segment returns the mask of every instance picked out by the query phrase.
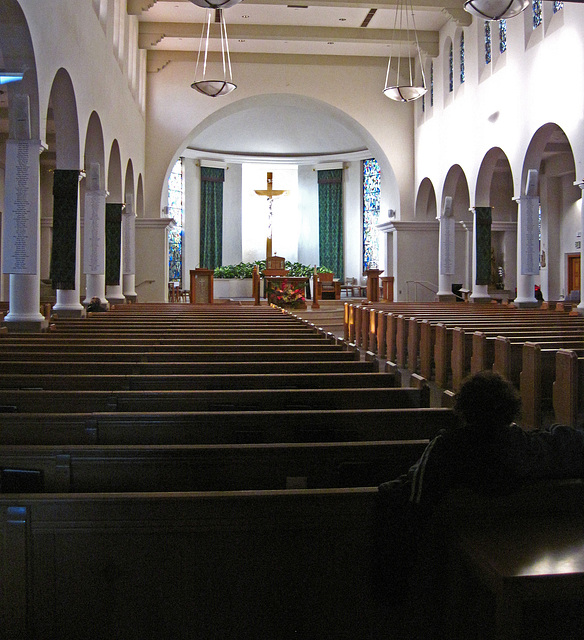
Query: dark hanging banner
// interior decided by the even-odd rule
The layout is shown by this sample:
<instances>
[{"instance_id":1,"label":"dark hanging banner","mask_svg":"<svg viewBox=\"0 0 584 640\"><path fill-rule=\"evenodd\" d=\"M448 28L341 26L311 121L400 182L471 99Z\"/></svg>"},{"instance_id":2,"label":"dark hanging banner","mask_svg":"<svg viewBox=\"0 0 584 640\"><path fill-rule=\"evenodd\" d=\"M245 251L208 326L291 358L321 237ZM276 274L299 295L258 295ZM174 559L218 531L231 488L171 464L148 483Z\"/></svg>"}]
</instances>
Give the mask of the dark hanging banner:
<instances>
[{"instance_id":1,"label":"dark hanging banner","mask_svg":"<svg viewBox=\"0 0 584 640\"><path fill-rule=\"evenodd\" d=\"M491 277L491 226L492 220L491 207L475 207L476 243L476 285L489 285Z\"/></svg>"},{"instance_id":2,"label":"dark hanging banner","mask_svg":"<svg viewBox=\"0 0 584 640\"><path fill-rule=\"evenodd\" d=\"M54 170L53 177L53 230L50 275L53 289L70 290L75 289L76 262L76 244L78 197L79 170Z\"/></svg>"},{"instance_id":3,"label":"dark hanging banner","mask_svg":"<svg viewBox=\"0 0 584 640\"><path fill-rule=\"evenodd\" d=\"M342 169L335 169L331 170L319 170L317 175L319 194L319 264L332 270L336 278L344 280L343 220L342 181Z\"/></svg>"},{"instance_id":4,"label":"dark hanging banner","mask_svg":"<svg viewBox=\"0 0 584 640\"><path fill-rule=\"evenodd\" d=\"M202 268L214 269L222 264L223 183L225 179L225 169L201 166L201 196L200 219L200 251L199 262Z\"/></svg>"},{"instance_id":5,"label":"dark hanging banner","mask_svg":"<svg viewBox=\"0 0 584 640\"><path fill-rule=\"evenodd\" d=\"M106 285L113 286L120 284L121 242L121 228L123 204L113 203L106 203L106 254L105 277Z\"/></svg>"}]
</instances>

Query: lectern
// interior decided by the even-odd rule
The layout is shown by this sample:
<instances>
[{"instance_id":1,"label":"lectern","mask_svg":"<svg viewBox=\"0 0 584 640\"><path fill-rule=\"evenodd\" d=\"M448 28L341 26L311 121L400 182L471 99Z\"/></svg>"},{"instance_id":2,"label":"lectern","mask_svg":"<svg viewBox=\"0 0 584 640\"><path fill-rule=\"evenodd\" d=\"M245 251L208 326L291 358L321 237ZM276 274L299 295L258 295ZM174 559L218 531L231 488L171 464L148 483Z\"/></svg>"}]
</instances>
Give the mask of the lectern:
<instances>
[{"instance_id":1,"label":"lectern","mask_svg":"<svg viewBox=\"0 0 584 640\"><path fill-rule=\"evenodd\" d=\"M196 304L213 304L213 282L214 270L198 268L190 271L190 302Z\"/></svg>"},{"instance_id":2,"label":"lectern","mask_svg":"<svg viewBox=\"0 0 584 640\"><path fill-rule=\"evenodd\" d=\"M367 300L370 302L379 302L380 284L380 274L383 273L383 270L373 269L369 269L365 271L367 278Z\"/></svg>"}]
</instances>

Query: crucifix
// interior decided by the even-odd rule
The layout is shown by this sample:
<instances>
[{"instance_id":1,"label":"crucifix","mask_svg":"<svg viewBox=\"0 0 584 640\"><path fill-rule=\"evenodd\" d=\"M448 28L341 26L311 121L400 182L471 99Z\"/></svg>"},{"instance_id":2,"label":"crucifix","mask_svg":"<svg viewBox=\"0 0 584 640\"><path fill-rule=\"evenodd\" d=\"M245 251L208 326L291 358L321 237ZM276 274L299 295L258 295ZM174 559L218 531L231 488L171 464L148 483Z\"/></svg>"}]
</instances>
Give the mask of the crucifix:
<instances>
[{"instance_id":1,"label":"crucifix","mask_svg":"<svg viewBox=\"0 0 584 640\"><path fill-rule=\"evenodd\" d=\"M272 213L273 199L279 196L288 194L288 190L273 190L273 183L272 172L267 172L267 188L264 190L255 190L255 194L267 197L269 209L268 214L268 230L266 248L266 258L272 258Z\"/></svg>"}]
</instances>

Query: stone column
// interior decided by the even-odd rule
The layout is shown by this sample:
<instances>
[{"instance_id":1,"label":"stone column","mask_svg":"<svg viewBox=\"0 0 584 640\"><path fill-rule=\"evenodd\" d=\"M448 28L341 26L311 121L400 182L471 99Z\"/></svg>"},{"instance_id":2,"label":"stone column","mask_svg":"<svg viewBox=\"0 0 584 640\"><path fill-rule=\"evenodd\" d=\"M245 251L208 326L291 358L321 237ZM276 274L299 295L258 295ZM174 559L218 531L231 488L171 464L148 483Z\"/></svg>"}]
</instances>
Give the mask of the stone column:
<instances>
[{"instance_id":1,"label":"stone column","mask_svg":"<svg viewBox=\"0 0 584 640\"><path fill-rule=\"evenodd\" d=\"M135 214L132 194L126 197L126 206L122 216L122 229L123 279L123 294L126 300L132 302L136 301L137 295L135 287Z\"/></svg>"},{"instance_id":2,"label":"stone column","mask_svg":"<svg viewBox=\"0 0 584 640\"><path fill-rule=\"evenodd\" d=\"M29 95L15 95L10 112L9 137L6 144L5 195L5 213L3 221L3 271L9 274L9 312L5 318L6 326L12 331L23 331L36 332L45 329L48 323L40 312L40 278L39 274L40 252L40 212L39 155L42 149L40 140L31 140Z\"/></svg>"},{"instance_id":3,"label":"stone column","mask_svg":"<svg viewBox=\"0 0 584 640\"><path fill-rule=\"evenodd\" d=\"M91 163L87 179L87 188L85 194L84 235L84 272L86 276L86 297L84 301L84 305L88 304L93 297L99 297L103 304L106 300L105 289L105 204L107 192L100 188L101 170L99 163Z\"/></svg>"},{"instance_id":4,"label":"stone column","mask_svg":"<svg viewBox=\"0 0 584 640\"><path fill-rule=\"evenodd\" d=\"M517 293L514 304L519 307L528 307L537 306L537 300L535 299L534 276L539 273L539 198L536 194L537 190L538 171L529 169L526 188L526 194L517 199L519 204L518 211L517 248L518 256Z\"/></svg>"},{"instance_id":5,"label":"stone column","mask_svg":"<svg viewBox=\"0 0 584 640\"><path fill-rule=\"evenodd\" d=\"M455 224L452 207L452 197L448 196L444 200L444 204L441 216L439 222L439 289L436 295L438 301L453 301L455 297L452 291L452 282L455 271Z\"/></svg>"},{"instance_id":6,"label":"stone column","mask_svg":"<svg viewBox=\"0 0 584 640\"><path fill-rule=\"evenodd\" d=\"M577 308L579 314L584 316L584 280L582 277L582 265L584 265L584 244L581 243L580 274L580 302ZM581 232L584 237L584 182L575 183L583 192L583 197L581 203Z\"/></svg>"},{"instance_id":7,"label":"stone column","mask_svg":"<svg viewBox=\"0 0 584 640\"><path fill-rule=\"evenodd\" d=\"M488 286L490 279L491 257L491 226L492 218L491 207L473 207L473 275L471 301L481 303L490 301L490 296L488 292Z\"/></svg>"}]
</instances>

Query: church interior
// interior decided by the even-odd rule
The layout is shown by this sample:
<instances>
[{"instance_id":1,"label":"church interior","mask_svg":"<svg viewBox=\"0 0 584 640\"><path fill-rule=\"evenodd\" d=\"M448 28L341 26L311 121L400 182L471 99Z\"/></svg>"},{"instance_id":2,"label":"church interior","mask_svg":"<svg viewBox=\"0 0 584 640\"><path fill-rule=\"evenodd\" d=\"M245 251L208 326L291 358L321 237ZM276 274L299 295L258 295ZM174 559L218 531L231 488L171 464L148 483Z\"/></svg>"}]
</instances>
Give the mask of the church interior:
<instances>
[{"instance_id":1,"label":"church interior","mask_svg":"<svg viewBox=\"0 0 584 640\"><path fill-rule=\"evenodd\" d=\"M386 510L376 486L408 471L442 430L456 428L455 400L466 377L491 369L513 384L523 403L519 425L528 433L559 423L580 430L584 425L584 286L581 279L584 221L584 6L582 0L301 0L291 4L278 0L0 0L0 614L1 638L243 638L462 639L581 638L583 631L582 477L549 478L501 499L456 494L422 534ZM414 569L403 561L414 540L421 546Z\"/></svg>"}]
</instances>

